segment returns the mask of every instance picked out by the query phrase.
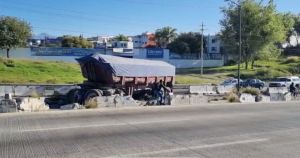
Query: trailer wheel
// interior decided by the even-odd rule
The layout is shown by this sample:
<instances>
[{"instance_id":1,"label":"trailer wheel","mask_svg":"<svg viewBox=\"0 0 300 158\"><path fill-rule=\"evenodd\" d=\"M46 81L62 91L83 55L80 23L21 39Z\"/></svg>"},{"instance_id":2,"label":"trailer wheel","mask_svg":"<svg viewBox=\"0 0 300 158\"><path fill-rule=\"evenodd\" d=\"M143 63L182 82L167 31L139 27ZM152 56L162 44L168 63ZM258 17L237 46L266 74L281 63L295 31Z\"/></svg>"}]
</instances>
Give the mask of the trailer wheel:
<instances>
[{"instance_id":1,"label":"trailer wheel","mask_svg":"<svg viewBox=\"0 0 300 158\"><path fill-rule=\"evenodd\" d=\"M79 91L81 90L77 89L73 89L69 91L66 96L67 96L67 99L68 103L78 103L80 101L79 98Z\"/></svg>"},{"instance_id":2,"label":"trailer wheel","mask_svg":"<svg viewBox=\"0 0 300 158\"><path fill-rule=\"evenodd\" d=\"M97 89L91 89L87 91L86 92L84 96L84 105L87 105L92 98L98 97L103 95L102 91Z\"/></svg>"}]
</instances>

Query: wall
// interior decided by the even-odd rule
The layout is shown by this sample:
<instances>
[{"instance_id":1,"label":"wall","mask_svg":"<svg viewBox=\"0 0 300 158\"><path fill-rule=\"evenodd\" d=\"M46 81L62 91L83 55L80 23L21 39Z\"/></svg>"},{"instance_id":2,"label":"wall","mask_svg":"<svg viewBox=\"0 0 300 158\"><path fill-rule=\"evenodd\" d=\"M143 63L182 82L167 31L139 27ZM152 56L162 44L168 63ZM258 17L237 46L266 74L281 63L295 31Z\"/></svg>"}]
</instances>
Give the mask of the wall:
<instances>
[{"instance_id":1,"label":"wall","mask_svg":"<svg viewBox=\"0 0 300 158\"><path fill-rule=\"evenodd\" d=\"M172 60L168 60L167 62L173 65L177 68L188 68L201 67L201 60L189 60L181 59L183 60L177 59L170 59ZM204 60L203 65L203 67L219 67L224 65L224 61L222 60Z\"/></svg>"},{"instance_id":2,"label":"wall","mask_svg":"<svg viewBox=\"0 0 300 158\"><path fill-rule=\"evenodd\" d=\"M147 49L134 49L133 52L133 58L143 59L154 60L160 60L165 61L173 65L177 68L188 68L199 67L201 66L201 62L200 60L182 59L169 59L170 54L168 49L164 49L162 53L163 53L162 57L160 58L147 58ZM75 58L80 58L77 56L31 56L31 53L30 48L19 48L17 49L11 50L11 57L13 58L24 59L45 60L59 61L72 62L76 62ZM225 65L223 60L204 60L203 66L206 67L216 67ZM0 57L6 57L6 52L2 50L0 50ZM107 54L112 55L113 55L112 51L111 50L107 52ZM126 55L130 55L131 57L131 53L129 54L127 53Z\"/></svg>"},{"instance_id":3,"label":"wall","mask_svg":"<svg viewBox=\"0 0 300 158\"><path fill-rule=\"evenodd\" d=\"M11 59L12 58L19 59L23 59L40 60L46 60L57 61L72 62L76 62L75 58L79 58L79 56L32 56L31 53L32 55L30 48L18 48L16 49L12 49L10 52ZM2 50L0 50L0 57L6 58L6 51Z\"/></svg>"},{"instance_id":4,"label":"wall","mask_svg":"<svg viewBox=\"0 0 300 158\"><path fill-rule=\"evenodd\" d=\"M177 68L186 68L201 67L201 60L182 59L171 59L169 58L169 54L170 54L168 49L164 49L163 52L163 57L161 58L147 58L147 49L134 49L133 52L134 53L133 58L145 59L152 60L160 60L165 61L173 65ZM204 60L203 66L206 67L216 67L223 66L224 64L223 58L222 60Z\"/></svg>"}]
</instances>

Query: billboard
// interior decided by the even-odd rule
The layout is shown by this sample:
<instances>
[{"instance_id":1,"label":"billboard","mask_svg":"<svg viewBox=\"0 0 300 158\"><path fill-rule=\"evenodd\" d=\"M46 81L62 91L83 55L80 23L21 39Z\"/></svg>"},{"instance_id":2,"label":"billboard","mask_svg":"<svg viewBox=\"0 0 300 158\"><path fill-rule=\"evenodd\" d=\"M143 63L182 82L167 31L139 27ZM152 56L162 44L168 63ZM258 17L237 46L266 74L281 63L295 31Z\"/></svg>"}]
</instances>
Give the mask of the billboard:
<instances>
[{"instance_id":1,"label":"billboard","mask_svg":"<svg viewBox=\"0 0 300 158\"><path fill-rule=\"evenodd\" d=\"M163 54L164 50L160 48L150 48L152 49L147 49L147 58L162 58L165 56Z\"/></svg>"}]
</instances>

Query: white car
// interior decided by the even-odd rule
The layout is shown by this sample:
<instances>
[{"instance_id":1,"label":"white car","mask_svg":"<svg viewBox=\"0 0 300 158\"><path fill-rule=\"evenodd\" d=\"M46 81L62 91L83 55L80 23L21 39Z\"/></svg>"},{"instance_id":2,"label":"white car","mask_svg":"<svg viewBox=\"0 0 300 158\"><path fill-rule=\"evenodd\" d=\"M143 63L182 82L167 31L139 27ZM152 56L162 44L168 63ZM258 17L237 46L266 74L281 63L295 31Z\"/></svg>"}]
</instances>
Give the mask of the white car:
<instances>
[{"instance_id":1,"label":"white car","mask_svg":"<svg viewBox=\"0 0 300 158\"><path fill-rule=\"evenodd\" d=\"M225 86L228 87L226 86L230 87L228 86L232 87L236 87L236 86L238 83L238 79L234 78L228 78L230 79L226 79L223 83L220 84L223 86ZM240 84L242 81L243 80L240 80Z\"/></svg>"},{"instance_id":2,"label":"white car","mask_svg":"<svg viewBox=\"0 0 300 158\"><path fill-rule=\"evenodd\" d=\"M271 82L269 83L269 87L288 87L292 84L290 83L294 83L295 87L296 85L300 85L300 78L297 76L291 76L289 77L280 77L276 78Z\"/></svg>"}]
</instances>

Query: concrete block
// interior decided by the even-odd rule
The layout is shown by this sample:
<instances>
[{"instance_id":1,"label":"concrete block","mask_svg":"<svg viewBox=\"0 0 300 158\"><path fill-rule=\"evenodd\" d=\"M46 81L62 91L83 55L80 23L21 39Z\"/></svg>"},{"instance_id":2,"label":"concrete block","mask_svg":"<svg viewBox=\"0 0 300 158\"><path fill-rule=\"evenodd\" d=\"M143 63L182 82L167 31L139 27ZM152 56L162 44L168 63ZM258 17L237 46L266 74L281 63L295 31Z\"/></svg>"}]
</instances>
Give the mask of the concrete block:
<instances>
[{"instance_id":1,"label":"concrete block","mask_svg":"<svg viewBox=\"0 0 300 158\"><path fill-rule=\"evenodd\" d=\"M242 93L240 97L240 102L243 103L254 103L255 101L255 96L254 96L250 94Z\"/></svg>"},{"instance_id":2,"label":"concrete block","mask_svg":"<svg viewBox=\"0 0 300 158\"><path fill-rule=\"evenodd\" d=\"M103 107L116 107L114 100L114 96L100 96L102 97L97 97L95 100L97 104L98 108Z\"/></svg>"},{"instance_id":3,"label":"concrete block","mask_svg":"<svg viewBox=\"0 0 300 158\"><path fill-rule=\"evenodd\" d=\"M132 106L138 106L137 102L131 97L129 96L117 96L119 95L115 96L114 101L114 102L116 106L117 107Z\"/></svg>"},{"instance_id":4,"label":"concrete block","mask_svg":"<svg viewBox=\"0 0 300 158\"><path fill-rule=\"evenodd\" d=\"M208 103L208 97L203 95L190 95L189 98L190 96L189 100L190 98L189 104L192 105L198 105L202 103Z\"/></svg>"},{"instance_id":5,"label":"concrete block","mask_svg":"<svg viewBox=\"0 0 300 158\"><path fill-rule=\"evenodd\" d=\"M171 105L188 105L190 104L190 100L189 95L174 95L172 96L171 97Z\"/></svg>"},{"instance_id":6,"label":"concrete block","mask_svg":"<svg viewBox=\"0 0 300 158\"><path fill-rule=\"evenodd\" d=\"M28 98L24 98L21 100L20 107L21 110L27 112L32 112L45 111L49 110L49 106L45 104L45 98L34 98L26 97Z\"/></svg>"},{"instance_id":7,"label":"concrete block","mask_svg":"<svg viewBox=\"0 0 300 158\"><path fill-rule=\"evenodd\" d=\"M84 109L84 106L77 103L72 103L74 104L69 104L61 106L60 109L63 110L67 110L80 109Z\"/></svg>"},{"instance_id":8,"label":"concrete block","mask_svg":"<svg viewBox=\"0 0 300 158\"><path fill-rule=\"evenodd\" d=\"M217 93L220 94L230 93L234 88L235 87L229 86L217 86Z\"/></svg>"},{"instance_id":9,"label":"concrete block","mask_svg":"<svg viewBox=\"0 0 300 158\"><path fill-rule=\"evenodd\" d=\"M291 94L287 92L288 93L270 93L270 101L290 101L291 99Z\"/></svg>"},{"instance_id":10,"label":"concrete block","mask_svg":"<svg viewBox=\"0 0 300 158\"><path fill-rule=\"evenodd\" d=\"M119 107L134 106L138 106L144 103L142 103L135 101L132 97L128 96L122 96L117 95L113 96L105 96L97 97L96 100L98 107Z\"/></svg>"},{"instance_id":11,"label":"concrete block","mask_svg":"<svg viewBox=\"0 0 300 158\"><path fill-rule=\"evenodd\" d=\"M270 96L264 96L263 94L261 102L270 102L271 100Z\"/></svg>"},{"instance_id":12,"label":"concrete block","mask_svg":"<svg viewBox=\"0 0 300 158\"><path fill-rule=\"evenodd\" d=\"M190 93L193 94L216 94L216 88L214 86L204 85L202 86L190 86Z\"/></svg>"},{"instance_id":13,"label":"concrete block","mask_svg":"<svg viewBox=\"0 0 300 158\"><path fill-rule=\"evenodd\" d=\"M4 113L17 112L17 102L16 104L15 100L9 99L2 99L4 100L0 100L0 113Z\"/></svg>"}]
</instances>

